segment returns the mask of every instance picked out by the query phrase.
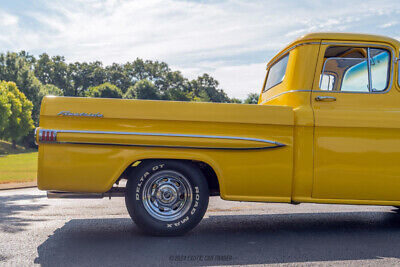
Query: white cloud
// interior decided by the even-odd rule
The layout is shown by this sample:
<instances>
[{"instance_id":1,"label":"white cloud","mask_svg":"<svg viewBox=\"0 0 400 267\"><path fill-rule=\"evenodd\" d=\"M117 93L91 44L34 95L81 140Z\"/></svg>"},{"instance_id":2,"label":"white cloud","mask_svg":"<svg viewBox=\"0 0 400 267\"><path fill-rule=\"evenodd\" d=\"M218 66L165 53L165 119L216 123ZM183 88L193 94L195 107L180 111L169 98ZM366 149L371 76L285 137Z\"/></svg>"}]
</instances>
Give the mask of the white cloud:
<instances>
[{"instance_id":1,"label":"white cloud","mask_svg":"<svg viewBox=\"0 0 400 267\"><path fill-rule=\"evenodd\" d=\"M122 1L114 0L96 1L60 0L48 1L42 0L38 6L23 10L17 10L9 7L7 12L0 13L0 44L4 50L27 50L37 54L42 52L65 55L68 61L86 61L101 60L106 64L129 61L139 57L147 59L162 60L191 77L207 72L215 76L231 97L243 97L249 92L258 92L262 83L267 60L287 43L298 36L313 31L357 31L400 36L400 27L395 20L400 14L400 5L395 6L396 1L348 1L344 0L326 1L259 1L232 0L210 1L150 0L136 1Z\"/></svg>"},{"instance_id":2,"label":"white cloud","mask_svg":"<svg viewBox=\"0 0 400 267\"><path fill-rule=\"evenodd\" d=\"M250 93L260 93L264 80L266 73L266 64L262 63L258 63L256 64L250 64L238 66L234 66L220 67L211 73L216 79L220 81L220 85L229 95L234 96L238 98L243 99Z\"/></svg>"},{"instance_id":3,"label":"white cloud","mask_svg":"<svg viewBox=\"0 0 400 267\"><path fill-rule=\"evenodd\" d=\"M391 21L393 22L389 22L384 24L379 27L383 28L387 28L395 26L399 24L397 21Z\"/></svg>"},{"instance_id":4,"label":"white cloud","mask_svg":"<svg viewBox=\"0 0 400 267\"><path fill-rule=\"evenodd\" d=\"M1 12L0 15L0 26L13 26L18 24L18 17L10 14L4 13L6 12Z\"/></svg>"}]
</instances>

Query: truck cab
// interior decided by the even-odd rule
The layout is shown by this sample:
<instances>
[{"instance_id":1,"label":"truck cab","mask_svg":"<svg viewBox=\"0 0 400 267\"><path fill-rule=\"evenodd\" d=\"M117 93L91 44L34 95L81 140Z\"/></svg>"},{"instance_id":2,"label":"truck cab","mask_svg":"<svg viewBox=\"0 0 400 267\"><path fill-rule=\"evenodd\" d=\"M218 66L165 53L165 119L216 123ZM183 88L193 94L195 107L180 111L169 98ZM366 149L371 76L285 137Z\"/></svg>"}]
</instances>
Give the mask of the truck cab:
<instances>
[{"instance_id":1,"label":"truck cab","mask_svg":"<svg viewBox=\"0 0 400 267\"><path fill-rule=\"evenodd\" d=\"M292 200L301 202L305 201L337 203L369 203L382 204L386 201L400 201L400 166L396 163L400 156L400 104L400 96L398 78L398 67L399 41L385 37L360 34L330 33L313 33L298 39L283 50L268 63L268 73L259 100L260 105L285 105L293 107L295 116L294 143L294 176L292 192Z\"/></svg>"}]
</instances>

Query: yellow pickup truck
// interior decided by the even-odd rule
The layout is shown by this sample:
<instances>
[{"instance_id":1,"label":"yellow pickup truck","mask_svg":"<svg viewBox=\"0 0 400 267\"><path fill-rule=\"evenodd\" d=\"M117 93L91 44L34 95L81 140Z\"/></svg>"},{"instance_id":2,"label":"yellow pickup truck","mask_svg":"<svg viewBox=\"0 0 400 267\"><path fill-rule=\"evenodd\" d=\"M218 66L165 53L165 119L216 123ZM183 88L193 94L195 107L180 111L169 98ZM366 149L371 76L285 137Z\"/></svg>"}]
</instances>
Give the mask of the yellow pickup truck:
<instances>
[{"instance_id":1,"label":"yellow pickup truck","mask_svg":"<svg viewBox=\"0 0 400 267\"><path fill-rule=\"evenodd\" d=\"M257 105L130 100L90 98L46 97L42 102L39 127L35 138L39 146L38 188L48 191L48 197L73 198L124 196L129 214L139 227L150 234L161 235L183 234L197 225L207 210L209 195L218 195L224 200L296 203L304 202L323 203L384 205L400 206L400 130L399 41L390 38L372 35L336 33L312 33L299 38L281 51L268 63L266 76ZM121 180L126 180L126 186L118 185Z\"/></svg>"}]
</instances>

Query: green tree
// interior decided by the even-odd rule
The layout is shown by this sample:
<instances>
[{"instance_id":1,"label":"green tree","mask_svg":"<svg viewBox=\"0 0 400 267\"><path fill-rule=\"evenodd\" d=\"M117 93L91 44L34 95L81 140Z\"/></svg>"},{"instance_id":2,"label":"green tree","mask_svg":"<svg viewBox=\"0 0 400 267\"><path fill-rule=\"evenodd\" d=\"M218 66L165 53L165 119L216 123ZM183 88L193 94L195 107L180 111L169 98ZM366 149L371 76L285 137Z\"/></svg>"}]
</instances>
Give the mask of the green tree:
<instances>
[{"instance_id":1,"label":"green tree","mask_svg":"<svg viewBox=\"0 0 400 267\"><path fill-rule=\"evenodd\" d=\"M4 135L4 131L8 124L9 117L11 116L11 106L8 99L8 91L4 86L0 86L0 137Z\"/></svg>"},{"instance_id":2,"label":"green tree","mask_svg":"<svg viewBox=\"0 0 400 267\"><path fill-rule=\"evenodd\" d=\"M115 63L111 64L113 65L108 66L105 68L106 76L107 81L121 89L121 91L125 94L130 86L132 86L135 80L132 74L132 69L129 64L129 63L123 65Z\"/></svg>"},{"instance_id":3,"label":"green tree","mask_svg":"<svg viewBox=\"0 0 400 267\"><path fill-rule=\"evenodd\" d=\"M40 104L44 96L48 95L57 96L61 96L63 95L63 91L54 85L52 84L45 84L47 85L42 85L40 86L40 90L38 94L38 98L37 103L40 103L38 104L33 106L32 117L33 118L35 118L34 123L37 127L39 122ZM36 147L36 145L34 141L34 132L30 131L28 135L24 136L19 142L21 144L25 147Z\"/></svg>"},{"instance_id":4,"label":"green tree","mask_svg":"<svg viewBox=\"0 0 400 267\"><path fill-rule=\"evenodd\" d=\"M0 54L0 80L11 81L15 82L18 89L33 103L33 107L32 116L37 126L39 117L40 105L40 91L43 85L35 76L32 70L32 62L36 61L33 59L29 59L30 57L23 52L17 53L9 52L5 54Z\"/></svg>"},{"instance_id":5,"label":"green tree","mask_svg":"<svg viewBox=\"0 0 400 267\"><path fill-rule=\"evenodd\" d=\"M191 83L193 95L195 101L214 102L222 102L227 103L231 100L229 98L223 90L218 88L219 86L219 82L207 74L203 74L203 75L198 77L197 79L192 81Z\"/></svg>"},{"instance_id":6,"label":"green tree","mask_svg":"<svg viewBox=\"0 0 400 267\"><path fill-rule=\"evenodd\" d=\"M125 99L134 99L132 98L141 99L150 99L155 100L160 99L160 95L155 85L151 82L145 79L140 81L136 82L134 86L130 87L124 96Z\"/></svg>"},{"instance_id":7,"label":"green tree","mask_svg":"<svg viewBox=\"0 0 400 267\"><path fill-rule=\"evenodd\" d=\"M247 97L244 101L245 104L257 104L258 102L259 95L256 93L249 93L247 96Z\"/></svg>"},{"instance_id":8,"label":"green tree","mask_svg":"<svg viewBox=\"0 0 400 267\"><path fill-rule=\"evenodd\" d=\"M152 83L157 90L158 99L172 100L189 101L190 84L188 80L182 76L182 74L178 71L172 71L165 62L146 60L147 61L137 58L135 61L124 64L121 70L123 69L124 76L124 80L134 84L142 80L147 80Z\"/></svg>"},{"instance_id":9,"label":"green tree","mask_svg":"<svg viewBox=\"0 0 400 267\"><path fill-rule=\"evenodd\" d=\"M106 82L98 86L89 87L86 96L92 97L109 98L122 98L123 95L121 90L116 86L110 83Z\"/></svg>"},{"instance_id":10,"label":"green tree","mask_svg":"<svg viewBox=\"0 0 400 267\"><path fill-rule=\"evenodd\" d=\"M73 85L74 85L74 91L73 96L82 96L86 95L87 91L88 91L89 87L94 87L102 84L107 82L107 74L100 61L90 62L91 63L83 62L84 63L77 62L69 64L69 69Z\"/></svg>"},{"instance_id":11,"label":"green tree","mask_svg":"<svg viewBox=\"0 0 400 267\"><path fill-rule=\"evenodd\" d=\"M13 147L16 147L16 143L22 138L28 134L34 127L32 117L31 119L33 105L31 101L29 101L23 93L19 90L14 82L8 82L4 81L0 83L0 87L4 87L7 92L7 96L10 107L11 113L9 117L8 123L3 132L2 135L3 138L11 140Z\"/></svg>"},{"instance_id":12,"label":"green tree","mask_svg":"<svg viewBox=\"0 0 400 267\"><path fill-rule=\"evenodd\" d=\"M44 96L48 95L57 96L62 96L64 95L62 90L56 86L52 84L47 84L41 87L41 95Z\"/></svg>"},{"instance_id":13,"label":"green tree","mask_svg":"<svg viewBox=\"0 0 400 267\"><path fill-rule=\"evenodd\" d=\"M132 62L121 64L114 63L109 66L104 67L100 61L90 62L78 62L67 64L64 57L58 55L50 57L46 52L37 58L24 51L18 53L10 52L0 54L0 80L11 81L15 82L20 91L33 103L32 118L38 126L41 101L44 95L50 94L54 95L75 96L120 97L128 98L151 99L186 101L229 102L237 100L230 100L214 78L206 73L193 80L189 80L183 76L181 72L171 70L167 63L157 61L137 59ZM119 88L121 92L104 85L106 82Z\"/></svg>"},{"instance_id":14,"label":"green tree","mask_svg":"<svg viewBox=\"0 0 400 267\"><path fill-rule=\"evenodd\" d=\"M181 72L177 71L169 71L165 76L165 84L166 88L160 90L163 95L162 96L163 99L179 101L189 101L191 100L190 89L190 82L182 76Z\"/></svg>"},{"instance_id":15,"label":"green tree","mask_svg":"<svg viewBox=\"0 0 400 267\"><path fill-rule=\"evenodd\" d=\"M42 100L44 96L50 95L53 96L63 96L63 91L59 88L54 85L50 84L45 84L47 85L42 85L38 94L39 103L41 103ZM34 116L32 117L38 118L39 116L40 109L40 105L36 106L34 106L33 110Z\"/></svg>"},{"instance_id":16,"label":"green tree","mask_svg":"<svg viewBox=\"0 0 400 267\"><path fill-rule=\"evenodd\" d=\"M237 98L231 98L230 101L232 103L236 103L241 104L242 102L243 101Z\"/></svg>"},{"instance_id":17,"label":"green tree","mask_svg":"<svg viewBox=\"0 0 400 267\"><path fill-rule=\"evenodd\" d=\"M34 73L41 83L46 84L52 84L59 88L62 92L62 95L70 96L74 95L74 90L70 70L63 56L57 56L51 57L45 53L44 53L39 56L39 59L34 61Z\"/></svg>"}]
</instances>

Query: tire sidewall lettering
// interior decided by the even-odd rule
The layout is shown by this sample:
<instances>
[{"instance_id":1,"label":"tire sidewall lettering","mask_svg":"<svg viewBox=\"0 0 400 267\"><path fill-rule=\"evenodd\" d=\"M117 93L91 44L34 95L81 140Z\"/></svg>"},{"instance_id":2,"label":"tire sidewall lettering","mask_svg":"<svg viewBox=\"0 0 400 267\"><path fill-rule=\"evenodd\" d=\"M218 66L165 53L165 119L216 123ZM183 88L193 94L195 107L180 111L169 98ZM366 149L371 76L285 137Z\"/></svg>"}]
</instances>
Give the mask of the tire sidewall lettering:
<instances>
[{"instance_id":1,"label":"tire sidewall lettering","mask_svg":"<svg viewBox=\"0 0 400 267\"><path fill-rule=\"evenodd\" d=\"M200 190L198 186L192 184L192 187L194 195L193 199L192 208L182 217L175 221L167 222L165 225L166 228L174 228L181 227L189 221L196 213L198 209L200 198ZM146 180L154 173L161 170L162 169L164 169L166 164L156 164L158 165L151 166L138 180L135 190L135 200L140 202L142 201L141 197L141 193L142 187Z\"/></svg>"},{"instance_id":2,"label":"tire sidewall lettering","mask_svg":"<svg viewBox=\"0 0 400 267\"><path fill-rule=\"evenodd\" d=\"M191 211L186 213L188 214L183 218L178 219L178 221L170 223L167 223L166 226L168 228L174 227L178 227L184 224L190 220L190 216L191 218L196 212L199 205L200 195L200 191L197 185L194 188L195 194L195 198L194 203L192 209L189 210Z\"/></svg>"},{"instance_id":3,"label":"tire sidewall lettering","mask_svg":"<svg viewBox=\"0 0 400 267\"><path fill-rule=\"evenodd\" d=\"M136 187L135 192L136 192L135 196L135 200L137 201L141 201L140 194L141 188L145 181L147 177L149 177L151 173L148 171L147 171L137 180L139 180ZM154 166L150 169L154 172L156 171L164 168L165 164L159 164Z\"/></svg>"}]
</instances>

